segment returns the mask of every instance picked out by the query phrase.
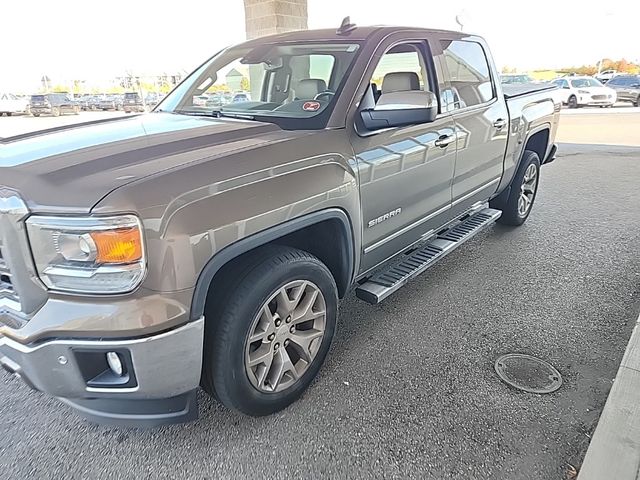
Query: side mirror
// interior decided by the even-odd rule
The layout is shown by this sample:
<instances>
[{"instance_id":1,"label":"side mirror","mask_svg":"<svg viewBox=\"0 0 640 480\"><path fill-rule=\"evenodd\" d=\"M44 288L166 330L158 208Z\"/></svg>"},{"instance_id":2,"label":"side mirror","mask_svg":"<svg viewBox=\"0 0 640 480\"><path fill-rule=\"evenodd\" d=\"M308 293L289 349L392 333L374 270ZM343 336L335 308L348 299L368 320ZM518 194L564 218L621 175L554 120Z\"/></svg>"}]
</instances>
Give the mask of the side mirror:
<instances>
[{"instance_id":1,"label":"side mirror","mask_svg":"<svg viewBox=\"0 0 640 480\"><path fill-rule=\"evenodd\" d=\"M414 90L416 91L401 91L382 94L373 109L364 109L360 113L364 126L369 130L375 130L392 127L396 127L433 122L437 116L438 110L438 103L435 94L431 92Z\"/></svg>"}]
</instances>

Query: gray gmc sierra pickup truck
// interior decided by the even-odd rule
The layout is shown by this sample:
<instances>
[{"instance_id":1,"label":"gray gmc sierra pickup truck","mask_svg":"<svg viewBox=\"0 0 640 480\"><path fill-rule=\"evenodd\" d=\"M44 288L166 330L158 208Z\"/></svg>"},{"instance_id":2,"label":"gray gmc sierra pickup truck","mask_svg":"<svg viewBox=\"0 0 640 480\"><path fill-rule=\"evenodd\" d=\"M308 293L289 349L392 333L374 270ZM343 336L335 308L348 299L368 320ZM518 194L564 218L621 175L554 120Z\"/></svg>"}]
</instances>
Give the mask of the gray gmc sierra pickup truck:
<instances>
[{"instance_id":1,"label":"gray gmc sierra pickup truck","mask_svg":"<svg viewBox=\"0 0 640 480\"><path fill-rule=\"evenodd\" d=\"M191 420L197 416L196 391L201 386L226 406L251 415L266 415L284 408L299 397L319 371L334 336L339 299L353 288L361 300L376 304L493 222L519 226L527 219L536 196L542 165L553 160L560 105L553 98L553 86L530 85L504 91L484 39L457 32L395 27L357 27L346 22L337 30L302 31L258 39L222 50L183 81L151 113L63 127L2 139L0 150L0 365L35 389L55 396L93 421L148 426ZM242 82L244 91L237 101L207 107L206 96L239 90Z\"/></svg>"}]
</instances>

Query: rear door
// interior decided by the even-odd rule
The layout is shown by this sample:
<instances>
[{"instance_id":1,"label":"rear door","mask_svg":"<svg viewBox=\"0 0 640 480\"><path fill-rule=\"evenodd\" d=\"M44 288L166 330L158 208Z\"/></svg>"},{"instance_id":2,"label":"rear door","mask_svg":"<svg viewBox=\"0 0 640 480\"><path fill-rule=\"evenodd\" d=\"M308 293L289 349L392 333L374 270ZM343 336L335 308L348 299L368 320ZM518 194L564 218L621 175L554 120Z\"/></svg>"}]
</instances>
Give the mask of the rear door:
<instances>
[{"instance_id":1,"label":"rear door","mask_svg":"<svg viewBox=\"0 0 640 480\"><path fill-rule=\"evenodd\" d=\"M455 100L450 108L455 123L457 142L457 154L452 189L452 214L463 212L479 201L486 201L496 190L503 173L509 126L509 118L505 99L496 87L495 68L480 40L469 39L441 38L442 60L448 75L451 93Z\"/></svg>"}]
</instances>

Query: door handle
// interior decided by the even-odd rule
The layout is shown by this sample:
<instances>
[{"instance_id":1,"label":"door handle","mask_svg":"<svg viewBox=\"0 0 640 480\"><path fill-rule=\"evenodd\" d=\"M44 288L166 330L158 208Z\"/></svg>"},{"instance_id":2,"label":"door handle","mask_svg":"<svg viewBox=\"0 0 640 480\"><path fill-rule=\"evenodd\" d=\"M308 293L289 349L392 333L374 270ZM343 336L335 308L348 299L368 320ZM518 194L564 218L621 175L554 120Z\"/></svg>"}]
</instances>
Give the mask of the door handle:
<instances>
[{"instance_id":1,"label":"door handle","mask_svg":"<svg viewBox=\"0 0 640 480\"><path fill-rule=\"evenodd\" d=\"M493 125L496 129L500 130L504 128L505 127L507 123L506 120L500 118L495 121L494 121Z\"/></svg>"},{"instance_id":2,"label":"door handle","mask_svg":"<svg viewBox=\"0 0 640 480\"><path fill-rule=\"evenodd\" d=\"M456 140L456 136L454 135L441 135L435 142L435 146L443 148L445 148Z\"/></svg>"}]
</instances>

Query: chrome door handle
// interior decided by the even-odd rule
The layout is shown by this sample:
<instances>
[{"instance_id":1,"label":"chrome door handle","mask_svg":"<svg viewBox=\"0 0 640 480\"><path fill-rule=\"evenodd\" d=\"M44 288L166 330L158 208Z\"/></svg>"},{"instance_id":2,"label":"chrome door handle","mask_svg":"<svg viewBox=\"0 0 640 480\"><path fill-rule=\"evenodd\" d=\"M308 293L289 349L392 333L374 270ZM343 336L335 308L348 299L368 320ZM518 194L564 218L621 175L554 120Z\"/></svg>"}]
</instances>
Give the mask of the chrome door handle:
<instances>
[{"instance_id":1,"label":"chrome door handle","mask_svg":"<svg viewBox=\"0 0 640 480\"><path fill-rule=\"evenodd\" d=\"M454 135L444 135L440 137L435 141L435 146L443 148L445 148L456 140L456 136Z\"/></svg>"},{"instance_id":2,"label":"chrome door handle","mask_svg":"<svg viewBox=\"0 0 640 480\"><path fill-rule=\"evenodd\" d=\"M493 124L494 127L499 130L503 129L506 125L507 124L506 120L502 119L497 119Z\"/></svg>"}]
</instances>

